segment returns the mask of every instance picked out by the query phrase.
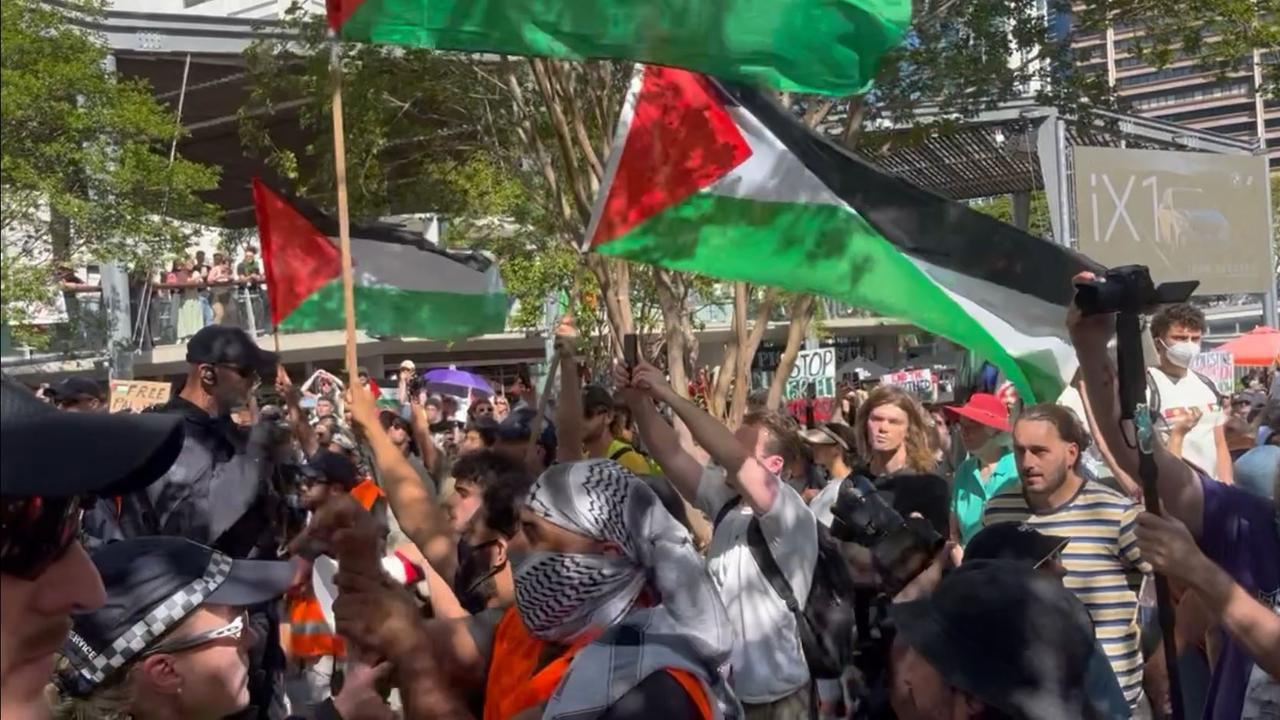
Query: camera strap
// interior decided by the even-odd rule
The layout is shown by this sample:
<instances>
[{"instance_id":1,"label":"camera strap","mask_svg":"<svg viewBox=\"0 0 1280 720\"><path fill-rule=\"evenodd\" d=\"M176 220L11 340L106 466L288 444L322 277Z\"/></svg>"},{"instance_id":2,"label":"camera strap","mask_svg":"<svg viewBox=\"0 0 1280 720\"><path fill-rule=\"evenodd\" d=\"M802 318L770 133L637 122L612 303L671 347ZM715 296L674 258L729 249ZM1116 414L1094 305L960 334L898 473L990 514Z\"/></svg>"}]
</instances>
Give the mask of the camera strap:
<instances>
[{"instance_id":1,"label":"camera strap","mask_svg":"<svg viewBox=\"0 0 1280 720\"><path fill-rule=\"evenodd\" d=\"M758 519L753 515L750 520L747 535L748 547L764 578L792 613L797 616L797 625L807 625L808 621L802 614L802 609L787 579L771 553ZM723 505L716 515L713 525L713 531L718 528L725 517L741 504L741 496L736 496Z\"/></svg>"}]
</instances>

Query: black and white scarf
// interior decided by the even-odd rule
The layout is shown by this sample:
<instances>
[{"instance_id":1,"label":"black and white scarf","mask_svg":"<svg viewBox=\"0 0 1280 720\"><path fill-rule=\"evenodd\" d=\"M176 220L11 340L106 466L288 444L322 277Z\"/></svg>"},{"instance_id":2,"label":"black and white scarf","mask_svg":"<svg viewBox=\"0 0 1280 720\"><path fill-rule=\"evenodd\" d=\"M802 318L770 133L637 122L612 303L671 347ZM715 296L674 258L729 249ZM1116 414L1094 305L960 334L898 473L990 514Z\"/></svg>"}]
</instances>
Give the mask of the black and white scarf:
<instances>
[{"instance_id":1,"label":"black and white scarf","mask_svg":"<svg viewBox=\"0 0 1280 720\"><path fill-rule=\"evenodd\" d=\"M567 643L592 628L606 632L579 652L547 706L544 718L590 717L593 710L603 712L650 674L668 668L686 670L701 678L713 697L716 718L740 718L741 708L723 678L732 647L733 631L725 609L687 530L670 515L647 485L613 460L590 460L554 466L542 474L529 491L527 506L533 513L564 529L618 546L620 556L533 553L515 569L516 605L529 631L540 638ZM646 608L634 607L637 599L646 586L657 594L659 604Z\"/></svg>"}]
</instances>

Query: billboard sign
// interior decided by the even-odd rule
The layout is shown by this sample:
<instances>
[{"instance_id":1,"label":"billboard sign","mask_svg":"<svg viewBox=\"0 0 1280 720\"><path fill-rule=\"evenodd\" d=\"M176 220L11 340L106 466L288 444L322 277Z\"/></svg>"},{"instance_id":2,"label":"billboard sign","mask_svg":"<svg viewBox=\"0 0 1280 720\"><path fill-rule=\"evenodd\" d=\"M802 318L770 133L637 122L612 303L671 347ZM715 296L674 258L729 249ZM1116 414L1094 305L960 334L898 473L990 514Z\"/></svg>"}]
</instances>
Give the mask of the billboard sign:
<instances>
[{"instance_id":1,"label":"billboard sign","mask_svg":"<svg viewBox=\"0 0 1280 720\"><path fill-rule=\"evenodd\" d=\"M1274 281L1270 256L1271 233L1266 156L1256 156L1076 146L1073 150L1078 249L1090 258L1109 267L1130 264L1147 264L1156 282L1193 279L1201 281L1197 294L1266 293Z\"/></svg>"}]
</instances>

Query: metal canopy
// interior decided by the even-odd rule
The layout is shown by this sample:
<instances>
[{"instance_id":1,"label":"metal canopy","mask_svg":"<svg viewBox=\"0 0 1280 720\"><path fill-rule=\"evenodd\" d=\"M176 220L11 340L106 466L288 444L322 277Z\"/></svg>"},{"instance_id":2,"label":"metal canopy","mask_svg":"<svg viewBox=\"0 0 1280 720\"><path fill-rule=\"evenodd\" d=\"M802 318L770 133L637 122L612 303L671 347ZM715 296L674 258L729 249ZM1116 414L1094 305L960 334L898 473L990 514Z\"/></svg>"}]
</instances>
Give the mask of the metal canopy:
<instances>
[{"instance_id":1,"label":"metal canopy","mask_svg":"<svg viewBox=\"0 0 1280 720\"><path fill-rule=\"evenodd\" d=\"M1017 101L968 119L942 124L937 132L920 141L918 129L903 127L870 130L873 139L882 141L877 149L859 148L859 154L888 171L949 198L961 200L1045 189L1036 133L1058 116L1055 108L1037 105L1030 101ZM1256 154L1259 146L1248 141L1152 119L1097 110L1087 118L1062 116L1066 123L1066 139L1069 145L1197 151L1237 154ZM922 122L944 118L927 110L918 114Z\"/></svg>"}]
</instances>

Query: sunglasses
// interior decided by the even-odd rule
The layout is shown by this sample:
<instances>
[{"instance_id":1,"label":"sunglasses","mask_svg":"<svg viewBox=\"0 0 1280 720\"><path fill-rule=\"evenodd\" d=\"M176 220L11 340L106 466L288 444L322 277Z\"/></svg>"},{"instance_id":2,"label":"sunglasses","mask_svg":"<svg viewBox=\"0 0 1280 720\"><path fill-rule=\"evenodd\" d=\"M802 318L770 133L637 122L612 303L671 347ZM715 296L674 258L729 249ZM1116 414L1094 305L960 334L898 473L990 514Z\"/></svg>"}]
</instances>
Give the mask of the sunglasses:
<instances>
[{"instance_id":1,"label":"sunglasses","mask_svg":"<svg viewBox=\"0 0 1280 720\"><path fill-rule=\"evenodd\" d=\"M34 580L61 557L76 538L81 525L81 518L88 499L78 496L68 498L12 497L3 498L0 514L0 572L27 580Z\"/></svg>"},{"instance_id":2,"label":"sunglasses","mask_svg":"<svg viewBox=\"0 0 1280 720\"><path fill-rule=\"evenodd\" d=\"M171 654L189 650L224 639L240 639L248 626L248 612L243 612L225 626L187 637L164 641L146 650L138 656L143 657L160 653Z\"/></svg>"}]
</instances>

